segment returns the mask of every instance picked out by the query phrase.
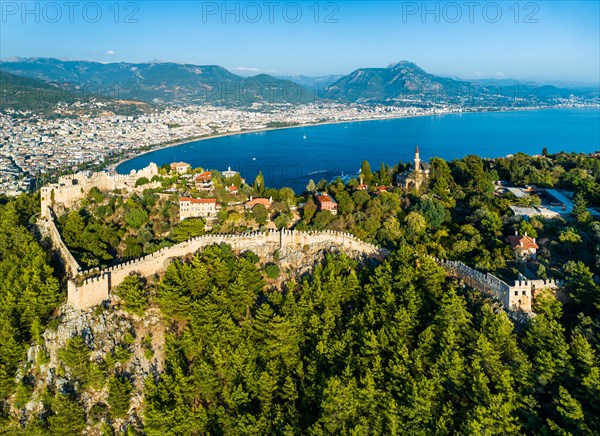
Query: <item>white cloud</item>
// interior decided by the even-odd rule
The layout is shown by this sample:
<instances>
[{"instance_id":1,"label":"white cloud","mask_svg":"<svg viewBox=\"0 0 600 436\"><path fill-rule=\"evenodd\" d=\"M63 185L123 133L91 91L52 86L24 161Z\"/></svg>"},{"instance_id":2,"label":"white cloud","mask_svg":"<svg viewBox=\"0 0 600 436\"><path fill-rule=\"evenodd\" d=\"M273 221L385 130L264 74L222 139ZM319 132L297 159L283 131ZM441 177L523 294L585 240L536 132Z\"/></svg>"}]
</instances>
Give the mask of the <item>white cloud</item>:
<instances>
[{"instance_id":1,"label":"white cloud","mask_svg":"<svg viewBox=\"0 0 600 436\"><path fill-rule=\"evenodd\" d=\"M504 78L504 73L500 72L497 72L496 75L496 77L500 78Z\"/></svg>"},{"instance_id":2,"label":"white cloud","mask_svg":"<svg viewBox=\"0 0 600 436\"><path fill-rule=\"evenodd\" d=\"M247 74L257 74L261 73L272 74L279 74L277 75L285 74L284 72L276 70L264 69L254 67L238 66L240 67L236 67L230 68L230 71L232 71L242 75Z\"/></svg>"},{"instance_id":3,"label":"white cloud","mask_svg":"<svg viewBox=\"0 0 600 436\"><path fill-rule=\"evenodd\" d=\"M115 53L115 51L111 50L107 50L105 54L108 55L114 55Z\"/></svg>"},{"instance_id":4,"label":"white cloud","mask_svg":"<svg viewBox=\"0 0 600 436\"><path fill-rule=\"evenodd\" d=\"M254 67L247 67L242 66L238 67L235 67L231 69L235 71L246 72L256 72L263 71L259 69Z\"/></svg>"}]
</instances>

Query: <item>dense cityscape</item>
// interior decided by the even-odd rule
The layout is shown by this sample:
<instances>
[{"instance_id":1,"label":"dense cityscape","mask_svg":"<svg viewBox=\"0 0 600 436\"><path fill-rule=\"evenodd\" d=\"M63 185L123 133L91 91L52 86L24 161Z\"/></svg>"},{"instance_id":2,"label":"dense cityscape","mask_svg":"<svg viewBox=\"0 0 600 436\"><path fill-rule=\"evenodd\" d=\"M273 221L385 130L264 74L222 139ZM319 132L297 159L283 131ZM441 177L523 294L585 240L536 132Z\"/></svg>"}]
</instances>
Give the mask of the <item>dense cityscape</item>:
<instances>
[{"instance_id":1,"label":"dense cityscape","mask_svg":"<svg viewBox=\"0 0 600 436\"><path fill-rule=\"evenodd\" d=\"M1 143L0 148L0 191L10 195L26 192L37 186L37 179L50 180L60 173L74 171L86 165L101 166L159 147L188 140L281 127L391 118L447 114L468 111L475 112L491 108L465 108L459 105L432 104L425 108L417 106L411 107L360 105L355 104L322 103L302 105L255 105L249 108L229 108L213 105L162 108L151 114L135 115L114 115L109 112L98 116L70 116L69 105L58 105L51 115L11 110L0 112ZM551 107L586 107L594 103L570 99L566 101L556 103ZM79 102L78 109L88 106L102 110L106 103L98 102ZM537 107L521 107L521 111Z\"/></svg>"},{"instance_id":2,"label":"dense cityscape","mask_svg":"<svg viewBox=\"0 0 600 436\"><path fill-rule=\"evenodd\" d=\"M57 110L59 116L47 117L9 111L0 114L0 130L2 134L2 145L0 149L0 191L11 194L29 190L35 178L41 175L53 176L62 171L72 171L86 163L100 165L110 158L132 157L139 151L166 144L188 139L258 130L281 126L294 126L321 123L449 113L461 109L448 107L429 109L389 107L375 107L335 104L284 106L270 105L267 110L253 109L236 109L211 106L195 106L165 109L154 114L135 116L61 117Z\"/></svg>"}]
</instances>

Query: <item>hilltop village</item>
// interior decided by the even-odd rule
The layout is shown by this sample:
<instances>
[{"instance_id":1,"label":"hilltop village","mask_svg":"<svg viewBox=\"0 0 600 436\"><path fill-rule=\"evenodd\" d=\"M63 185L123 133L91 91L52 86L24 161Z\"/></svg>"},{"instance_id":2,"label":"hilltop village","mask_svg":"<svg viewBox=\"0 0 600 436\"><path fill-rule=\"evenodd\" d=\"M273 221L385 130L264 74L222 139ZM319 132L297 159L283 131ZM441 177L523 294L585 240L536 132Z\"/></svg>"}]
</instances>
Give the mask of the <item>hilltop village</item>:
<instances>
[{"instance_id":1,"label":"hilltop village","mask_svg":"<svg viewBox=\"0 0 600 436\"><path fill-rule=\"evenodd\" d=\"M385 248L391 248L390 239L400 231L397 214L407 202L413 203L403 220L409 235L416 236L428 226L440 227L448 219L446 209L451 203L448 188L436 195L431 193L440 183L440 171L447 172L447 163L435 158L432 163L422 161L417 146L413 163L400 165L392 169L383 164L378 173L371 173L369 162L364 162L358 177L345 184L341 182L311 181L300 196L288 187L277 190L266 188L261 174L251 183L230 168L219 170L196 168L185 162L175 162L159 167L154 164L126 175L112 174L108 172L81 172L71 176L62 176L59 181L41 188L41 218L58 225L55 240L63 249L67 263L72 262L71 277L77 276L86 270L108 268L123 262L137 259L207 234L250 234L278 231L337 231ZM474 287L498 299L508 309L530 311L534 292L547 288L560 289L561 282L552 277L548 251L553 242L547 238L535 239L542 219L571 221L575 209L581 209L581 198L572 199L572 192L538 188L530 185L521 188L496 179L490 187L495 198L502 199L507 217L483 208L475 212L497 241L494 257L466 265L462 256L447 263L447 251L429 253L452 274L457 275ZM472 244L483 236L471 225L460 227L466 239L455 244ZM580 234L571 226L557 235L560 241L581 239ZM597 217L598 210L585 208L588 217ZM382 225L373 218L379 214ZM538 249L545 253L538 258ZM107 295L108 287L101 295Z\"/></svg>"}]
</instances>

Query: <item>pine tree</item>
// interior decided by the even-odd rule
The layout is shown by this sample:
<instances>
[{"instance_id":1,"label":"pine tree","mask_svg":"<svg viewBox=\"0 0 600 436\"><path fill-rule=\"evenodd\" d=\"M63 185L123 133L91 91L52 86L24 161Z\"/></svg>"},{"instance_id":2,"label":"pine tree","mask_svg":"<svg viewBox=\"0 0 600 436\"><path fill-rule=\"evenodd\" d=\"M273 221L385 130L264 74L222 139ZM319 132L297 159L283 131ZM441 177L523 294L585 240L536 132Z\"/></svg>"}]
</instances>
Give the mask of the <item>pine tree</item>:
<instances>
[{"instance_id":1,"label":"pine tree","mask_svg":"<svg viewBox=\"0 0 600 436\"><path fill-rule=\"evenodd\" d=\"M253 188L257 195L262 195L265 188L264 175L263 177L262 171L259 171L259 172L255 179L253 184Z\"/></svg>"},{"instance_id":2,"label":"pine tree","mask_svg":"<svg viewBox=\"0 0 600 436\"><path fill-rule=\"evenodd\" d=\"M360 174L363 179L363 183L367 184L368 185L372 182L373 178L373 174L372 174L369 162L365 160L362 163L360 171Z\"/></svg>"},{"instance_id":3,"label":"pine tree","mask_svg":"<svg viewBox=\"0 0 600 436\"><path fill-rule=\"evenodd\" d=\"M52 400L52 414L48 417L49 426L51 434L60 435L68 435L79 436L86 426L85 415L84 411L79 404L68 396L63 394L59 394Z\"/></svg>"},{"instance_id":4,"label":"pine tree","mask_svg":"<svg viewBox=\"0 0 600 436\"><path fill-rule=\"evenodd\" d=\"M111 415L115 418L120 418L125 416L129 410L130 406L130 396L132 389L131 383L126 377L114 375L109 379L109 390L107 398L107 401L110 407Z\"/></svg>"},{"instance_id":5,"label":"pine tree","mask_svg":"<svg viewBox=\"0 0 600 436\"><path fill-rule=\"evenodd\" d=\"M303 210L303 220L308 224L310 223L315 213L316 213L317 207L312 198L309 198L305 204Z\"/></svg>"},{"instance_id":6,"label":"pine tree","mask_svg":"<svg viewBox=\"0 0 600 436\"><path fill-rule=\"evenodd\" d=\"M573 197L573 205L572 214L576 217L579 222L583 223L587 222L591 219L591 215L588 209L588 203L583 194L580 192Z\"/></svg>"},{"instance_id":7,"label":"pine tree","mask_svg":"<svg viewBox=\"0 0 600 436\"><path fill-rule=\"evenodd\" d=\"M70 373L74 379L86 383L88 380L88 376L90 363L91 350L85 343L81 336L75 336L69 340L65 346L58 353L61 362L69 368Z\"/></svg>"},{"instance_id":8,"label":"pine tree","mask_svg":"<svg viewBox=\"0 0 600 436\"><path fill-rule=\"evenodd\" d=\"M115 291L115 293L122 301L123 308L129 312L141 316L143 315L148 304L148 298L146 289L139 276L135 275L130 275L125 278Z\"/></svg>"}]
</instances>

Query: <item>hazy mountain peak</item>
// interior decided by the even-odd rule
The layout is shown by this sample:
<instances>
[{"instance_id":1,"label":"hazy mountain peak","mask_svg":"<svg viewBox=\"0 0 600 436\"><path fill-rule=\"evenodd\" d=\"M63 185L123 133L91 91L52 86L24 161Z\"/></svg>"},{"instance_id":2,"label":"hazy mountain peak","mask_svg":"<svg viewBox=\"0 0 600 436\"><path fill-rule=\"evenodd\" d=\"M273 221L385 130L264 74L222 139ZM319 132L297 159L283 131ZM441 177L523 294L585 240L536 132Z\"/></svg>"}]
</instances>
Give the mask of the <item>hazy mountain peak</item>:
<instances>
[{"instance_id":1,"label":"hazy mountain peak","mask_svg":"<svg viewBox=\"0 0 600 436\"><path fill-rule=\"evenodd\" d=\"M406 60L402 60L397 62L391 63L386 67L390 69L405 68L413 68L421 70L421 68L414 63Z\"/></svg>"}]
</instances>

